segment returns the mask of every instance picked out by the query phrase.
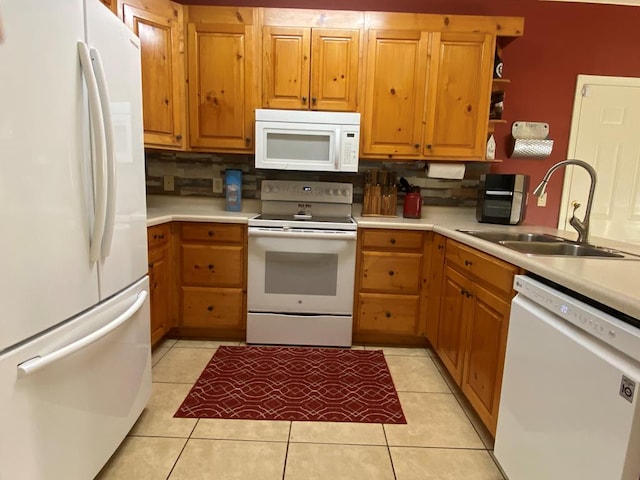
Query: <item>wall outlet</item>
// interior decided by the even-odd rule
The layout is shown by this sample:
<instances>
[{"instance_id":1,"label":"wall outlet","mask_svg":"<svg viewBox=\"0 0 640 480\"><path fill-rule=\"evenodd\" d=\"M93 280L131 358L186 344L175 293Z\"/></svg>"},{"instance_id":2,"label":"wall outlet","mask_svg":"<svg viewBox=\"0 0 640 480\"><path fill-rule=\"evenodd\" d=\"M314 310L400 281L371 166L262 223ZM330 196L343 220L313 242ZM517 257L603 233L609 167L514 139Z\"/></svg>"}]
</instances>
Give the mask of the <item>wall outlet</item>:
<instances>
[{"instance_id":1,"label":"wall outlet","mask_svg":"<svg viewBox=\"0 0 640 480\"><path fill-rule=\"evenodd\" d=\"M547 197L547 192L544 193L544 194L538 197L537 198L537 206L540 207L546 207Z\"/></svg>"},{"instance_id":2,"label":"wall outlet","mask_svg":"<svg viewBox=\"0 0 640 480\"><path fill-rule=\"evenodd\" d=\"M174 191L174 176L172 175L164 175L163 180L163 187L164 191Z\"/></svg>"},{"instance_id":3,"label":"wall outlet","mask_svg":"<svg viewBox=\"0 0 640 480\"><path fill-rule=\"evenodd\" d=\"M212 184L212 189L213 193L222 193L223 191L223 182L222 178L215 178L214 176Z\"/></svg>"}]
</instances>

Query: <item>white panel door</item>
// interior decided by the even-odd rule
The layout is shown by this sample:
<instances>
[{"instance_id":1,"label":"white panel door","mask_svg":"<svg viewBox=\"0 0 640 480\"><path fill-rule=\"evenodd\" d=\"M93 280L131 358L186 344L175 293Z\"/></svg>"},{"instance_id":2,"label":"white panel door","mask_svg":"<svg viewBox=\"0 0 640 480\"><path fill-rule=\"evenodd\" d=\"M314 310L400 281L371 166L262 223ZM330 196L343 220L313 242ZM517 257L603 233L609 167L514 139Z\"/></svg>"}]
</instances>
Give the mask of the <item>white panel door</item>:
<instances>
[{"instance_id":1,"label":"white panel door","mask_svg":"<svg viewBox=\"0 0 640 480\"><path fill-rule=\"evenodd\" d=\"M147 270L146 207L142 113L141 73L139 39L105 7L96 0L85 0L87 9L87 35L89 47L97 50L105 72L114 140L115 186L113 190L115 211L111 230L108 216L99 269L101 299L106 298L121 290L145 275ZM110 243L110 231L114 232ZM96 69L95 52L93 64Z\"/></svg>"},{"instance_id":2,"label":"white panel door","mask_svg":"<svg viewBox=\"0 0 640 480\"><path fill-rule=\"evenodd\" d=\"M583 160L595 167L598 177L591 217L591 235L640 244L640 137L637 132L640 121L640 79L603 79L584 77L585 81L577 93L569 157ZM580 218L585 209L589 186L589 176L583 169L569 168L566 174L559 228L570 230L569 221L572 214L572 201L577 201L583 205L576 213ZM616 80L623 84L615 84Z\"/></svg>"},{"instance_id":3,"label":"white panel door","mask_svg":"<svg viewBox=\"0 0 640 480\"><path fill-rule=\"evenodd\" d=\"M78 57L77 43L84 35L82 0L61 0L54 2L35 0L0 0L4 39L0 44L0 223L3 233L0 237L0 304L3 310L0 325L0 351L65 320L99 302L96 265L88 259L93 213L90 151L84 90Z\"/></svg>"}]
</instances>

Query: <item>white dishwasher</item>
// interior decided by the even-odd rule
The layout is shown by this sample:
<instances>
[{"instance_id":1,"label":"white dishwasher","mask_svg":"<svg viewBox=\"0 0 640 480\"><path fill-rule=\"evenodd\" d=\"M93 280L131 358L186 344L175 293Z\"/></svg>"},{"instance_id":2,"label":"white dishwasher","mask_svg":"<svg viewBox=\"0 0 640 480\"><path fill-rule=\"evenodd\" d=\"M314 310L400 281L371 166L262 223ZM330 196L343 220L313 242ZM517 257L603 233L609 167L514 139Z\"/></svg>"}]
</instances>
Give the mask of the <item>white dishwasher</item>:
<instances>
[{"instance_id":1,"label":"white dishwasher","mask_svg":"<svg viewBox=\"0 0 640 480\"><path fill-rule=\"evenodd\" d=\"M631 324L636 319L621 320L622 315L615 316L528 276L515 276L515 289L518 293L512 304L494 454L509 480L640 480L640 386L640 328Z\"/></svg>"}]
</instances>

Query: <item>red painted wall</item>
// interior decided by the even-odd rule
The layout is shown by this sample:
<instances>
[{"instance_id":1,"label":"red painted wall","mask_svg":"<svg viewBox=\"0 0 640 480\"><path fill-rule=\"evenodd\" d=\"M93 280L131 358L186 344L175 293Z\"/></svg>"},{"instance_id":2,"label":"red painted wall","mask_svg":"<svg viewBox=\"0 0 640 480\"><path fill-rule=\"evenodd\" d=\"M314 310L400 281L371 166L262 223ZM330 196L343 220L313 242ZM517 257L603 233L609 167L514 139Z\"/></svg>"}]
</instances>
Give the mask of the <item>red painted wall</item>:
<instances>
[{"instance_id":1,"label":"red painted wall","mask_svg":"<svg viewBox=\"0 0 640 480\"><path fill-rule=\"evenodd\" d=\"M485 15L521 16L525 18L525 32L523 37L513 41L503 53L504 77L511 79L505 98L504 116L509 122L496 128L497 158L507 159L502 163L494 165L492 171L499 173L524 173L530 175L532 190L551 165L566 158L577 75L581 74L640 77L640 7L527 0L270 0L181 0L189 4L231 5L298 8L364 10ZM508 160L505 152L510 136L511 123L516 120L546 122L550 124L550 137L555 140L553 154L546 160ZM551 178L548 189L547 208L537 208L535 198L530 196L525 223L556 227L558 219L563 177L560 171Z\"/></svg>"}]
</instances>

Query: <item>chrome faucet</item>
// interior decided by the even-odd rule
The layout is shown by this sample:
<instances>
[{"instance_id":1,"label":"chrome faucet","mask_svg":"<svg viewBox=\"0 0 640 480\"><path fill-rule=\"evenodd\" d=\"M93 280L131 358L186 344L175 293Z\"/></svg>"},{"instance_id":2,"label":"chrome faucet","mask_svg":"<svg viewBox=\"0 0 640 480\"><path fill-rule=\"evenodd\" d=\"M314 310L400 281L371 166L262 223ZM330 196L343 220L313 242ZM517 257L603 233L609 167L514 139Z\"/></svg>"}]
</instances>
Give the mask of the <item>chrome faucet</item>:
<instances>
[{"instance_id":1,"label":"chrome faucet","mask_svg":"<svg viewBox=\"0 0 640 480\"><path fill-rule=\"evenodd\" d=\"M550 167L540 184L533 190L532 194L539 197L544 195L547 184L552 174L560 167L568 165L574 165L583 167L589 173L591 180L588 198L584 217L582 221L575 217L576 210L581 206L578 202L572 202L573 210L573 214L569 222L572 227L576 229L578 236L577 242L582 243L588 243L589 231L589 223L597 176L595 169L589 164L581 160L572 159L559 162Z\"/></svg>"}]
</instances>

